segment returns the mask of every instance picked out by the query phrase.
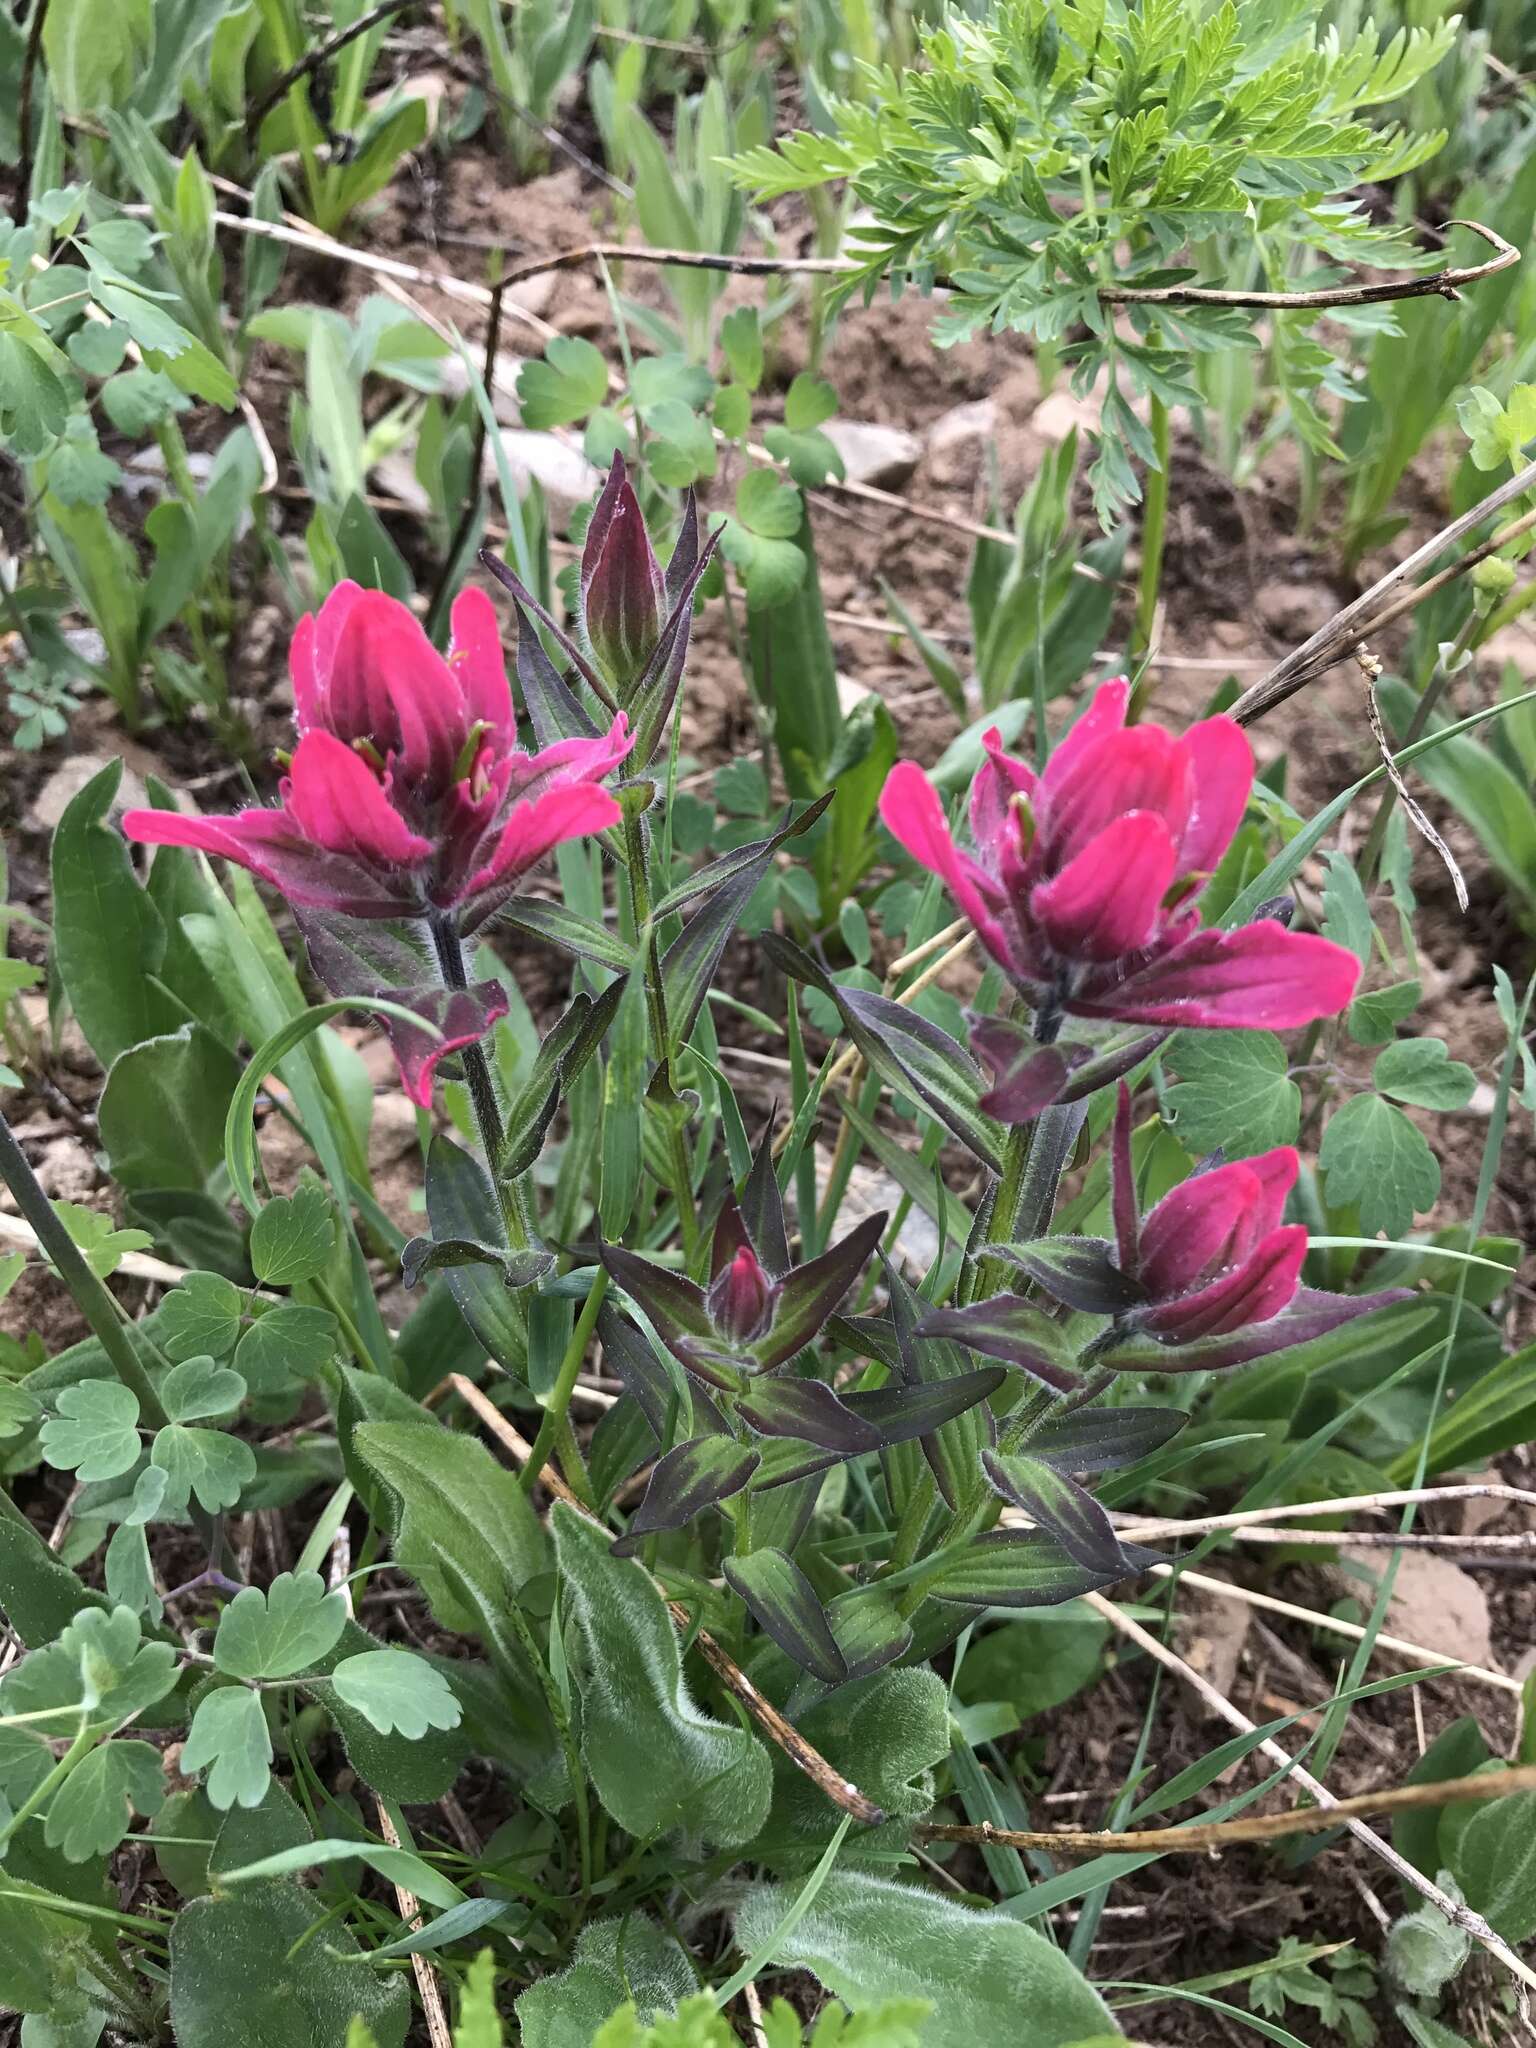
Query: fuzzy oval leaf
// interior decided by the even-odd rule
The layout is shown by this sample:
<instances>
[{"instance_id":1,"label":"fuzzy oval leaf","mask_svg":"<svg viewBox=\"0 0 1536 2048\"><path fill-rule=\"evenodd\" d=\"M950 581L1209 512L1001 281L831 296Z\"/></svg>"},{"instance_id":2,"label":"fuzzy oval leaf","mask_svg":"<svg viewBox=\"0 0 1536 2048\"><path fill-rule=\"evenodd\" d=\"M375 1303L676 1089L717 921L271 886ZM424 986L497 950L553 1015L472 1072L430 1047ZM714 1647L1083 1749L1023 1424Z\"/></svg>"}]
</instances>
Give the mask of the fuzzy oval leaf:
<instances>
[{"instance_id":1,"label":"fuzzy oval leaf","mask_svg":"<svg viewBox=\"0 0 1536 2048\"><path fill-rule=\"evenodd\" d=\"M642 1839L682 1829L727 1846L752 1839L766 1821L772 1790L772 1772L763 1746L745 1729L717 1721L698 1708L686 1684L678 1639L661 1593L637 1562L612 1557L606 1535L565 1505L557 1504L551 1517L563 1593L582 1642L585 1669L581 1679L583 1753L587 1769L604 1807L627 1832Z\"/></svg>"}]
</instances>

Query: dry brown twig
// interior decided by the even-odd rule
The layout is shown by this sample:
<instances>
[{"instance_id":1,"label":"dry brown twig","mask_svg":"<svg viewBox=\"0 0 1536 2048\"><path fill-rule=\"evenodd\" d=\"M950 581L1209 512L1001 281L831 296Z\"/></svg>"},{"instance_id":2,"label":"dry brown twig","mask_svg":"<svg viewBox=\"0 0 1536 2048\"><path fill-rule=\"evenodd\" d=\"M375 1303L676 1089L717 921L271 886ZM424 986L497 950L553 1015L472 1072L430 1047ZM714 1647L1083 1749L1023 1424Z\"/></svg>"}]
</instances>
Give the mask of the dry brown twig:
<instances>
[{"instance_id":1,"label":"dry brown twig","mask_svg":"<svg viewBox=\"0 0 1536 2048\"><path fill-rule=\"evenodd\" d=\"M922 1823L914 1830L919 1840L977 1843L1078 1854L1119 1853L1213 1853L1238 1844L1275 1841L1298 1835L1327 1831L1352 1816L1390 1814L1465 1801L1480 1801L1536 1789L1536 1765L1524 1765L1493 1776L1484 1772L1429 1784L1406 1784L1285 1813L1243 1816L1223 1822L1195 1823L1139 1830L1105 1831L1070 1829L1038 1831L1002 1829L985 1822L976 1825Z\"/></svg>"},{"instance_id":2,"label":"dry brown twig","mask_svg":"<svg viewBox=\"0 0 1536 2048\"><path fill-rule=\"evenodd\" d=\"M1517 1978L1516 1995L1523 2024L1536 2037L1530 2018L1530 1990L1536 1987L1536 1974L1479 1914L1450 1897L1356 1815L1344 1814L1343 1824L1351 1834L1448 1919L1496 1957ZM1101 1594L1091 1592L1083 1596L1086 1603L1120 1633L1196 1692L1219 1717L1244 1735L1257 1734L1256 1724L1176 1653ZM1265 1736L1256 1747L1326 1809L1334 1811L1343 1803L1277 1742Z\"/></svg>"},{"instance_id":3,"label":"dry brown twig","mask_svg":"<svg viewBox=\"0 0 1536 2048\"><path fill-rule=\"evenodd\" d=\"M437 1975L428 1956L416 1950L411 1957L412 1968L423 2009L432 2048L452 2048L452 2035ZM398 1915L412 1933L422 1926L423 1918L417 1897L401 1884L394 1885ZM380 1833L387 1846L400 1848L399 1833L384 1800L375 1793L374 1802Z\"/></svg>"},{"instance_id":4,"label":"dry brown twig","mask_svg":"<svg viewBox=\"0 0 1536 2048\"><path fill-rule=\"evenodd\" d=\"M778 1747L833 1803L865 1825L877 1825L885 1818L882 1810L836 1770L762 1694L718 1642L706 1630L696 1629L685 1605L670 1600L666 1603L678 1632L695 1646L724 1684L756 1722L768 1740ZM532 1448L480 1389L462 1375L452 1374L444 1384L458 1394L520 1464L527 1464ZM600 1527L596 1519L551 1465L546 1465L539 1478L548 1492Z\"/></svg>"}]
</instances>

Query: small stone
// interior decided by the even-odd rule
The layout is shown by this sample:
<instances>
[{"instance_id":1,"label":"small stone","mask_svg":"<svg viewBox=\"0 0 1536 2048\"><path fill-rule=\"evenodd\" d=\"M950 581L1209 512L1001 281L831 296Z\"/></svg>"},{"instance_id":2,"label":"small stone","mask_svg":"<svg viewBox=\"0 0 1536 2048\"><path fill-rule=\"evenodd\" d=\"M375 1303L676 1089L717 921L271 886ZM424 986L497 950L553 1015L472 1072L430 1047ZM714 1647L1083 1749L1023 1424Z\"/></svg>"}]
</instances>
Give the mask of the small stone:
<instances>
[{"instance_id":1,"label":"small stone","mask_svg":"<svg viewBox=\"0 0 1536 2048\"><path fill-rule=\"evenodd\" d=\"M39 1163L37 1175L39 1183L50 1200L87 1203L98 1187L99 1175L93 1154L81 1140L71 1135L60 1135L49 1141Z\"/></svg>"},{"instance_id":2,"label":"small stone","mask_svg":"<svg viewBox=\"0 0 1536 2048\"><path fill-rule=\"evenodd\" d=\"M923 452L923 442L907 431L875 423L832 419L822 429L842 457L848 481L889 489L897 488L911 477Z\"/></svg>"},{"instance_id":3,"label":"small stone","mask_svg":"<svg viewBox=\"0 0 1536 2048\"><path fill-rule=\"evenodd\" d=\"M1290 581L1275 579L1262 586L1257 595L1256 608L1262 623L1281 640L1301 644L1333 617L1339 608L1338 600L1329 586L1316 580Z\"/></svg>"},{"instance_id":4,"label":"small stone","mask_svg":"<svg viewBox=\"0 0 1536 2048\"><path fill-rule=\"evenodd\" d=\"M999 408L996 400L989 397L956 406L939 417L927 431L927 445L930 453L938 453L976 441L988 441L995 438L999 425Z\"/></svg>"},{"instance_id":5,"label":"small stone","mask_svg":"<svg viewBox=\"0 0 1536 2048\"><path fill-rule=\"evenodd\" d=\"M545 316L548 312L558 285L558 274L552 270L531 275L507 287L504 295L507 301L536 317Z\"/></svg>"},{"instance_id":6,"label":"small stone","mask_svg":"<svg viewBox=\"0 0 1536 2048\"><path fill-rule=\"evenodd\" d=\"M1227 1698L1232 1696L1251 1626L1252 1612L1242 1601L1202 1591L1188 1612L1185 1625L1191 1630L1184 1642L1184 1654L1191 1667Z\"/></svg>"},{"instance_id":7,"label":"small stone","mask_svg":"<svg viewBox=\"0 0 1536 2048\"><path fill-rule=\"evenodd\" d=\"M502 429L501 442L516 482L521 489L531 481L539 483L549 501L552 519L562 526L574 508L593 496L601 488L602 476L580 450L548 433L520 428ZM495 476L493 452L488 450L488 475Z\"/></svg>"},{"instance_id":8,"label":"small stone","mask_svg":"<svg viewBox=\"0 0 1536 2048\"><path fill-rule=\"evenodd\" d=\"M417 477L413 458L403 452L397 451L386 456L376 464L372 473L374 482L380 494L392 499L423 520L431 514L431 496Z\"/></svg>"},{"instance_id":9,"label":"small stone","mask_svg":"<svg viewBox=\"0 0 1536 2048\"><path fill-rule=\"evenodd\" d=\"M110 763L112 756L88 753L71 757L49 776L32 803L32 820L38 828L51 832L57 828L70 802L89 781ZM141 778L125 765L114 806L114 813L148 803L145 788Z\"/></svg>"},{"instance_id":10,"label":"small stone","mask_svg":"<svg viewBox=\"0 0 1536 2048\"><path fill-rule=\"evenodd\" d=\"M1400 1552L1385 1628L1386 1632L1451 1660L1494 1669L1490 1614L1486 1594L1477 1579L1448 1560L1423 1551ZM1388 1554L1381 1549L1343 1549L1341 1563L1354 1569L1334 1576L1359 1601L1371 1598L1371 1583L1380 1581Z\"/></svg>"}]
</instances>

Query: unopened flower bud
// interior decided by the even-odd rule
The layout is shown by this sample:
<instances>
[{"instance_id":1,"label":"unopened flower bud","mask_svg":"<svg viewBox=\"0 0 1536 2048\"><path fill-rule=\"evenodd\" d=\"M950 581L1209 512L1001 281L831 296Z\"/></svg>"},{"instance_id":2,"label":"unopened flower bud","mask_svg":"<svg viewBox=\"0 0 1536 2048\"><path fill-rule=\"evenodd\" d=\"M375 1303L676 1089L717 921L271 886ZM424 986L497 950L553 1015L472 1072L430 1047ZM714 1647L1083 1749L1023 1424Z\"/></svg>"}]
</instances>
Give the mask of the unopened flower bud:
<instances>
[{"instance_id":1,"label":"unopened flower bud","mask_svg":"<svg viewBox=\"0 0 1536 2048\"><path fill-rule=\"evenodd\" d=\"M768 1276L751 1248L743 1245L721 1272L709 1290L708 1308L716 1329L723 1335L737 1342L747 1343L760 1334L769 1320L772 1303L772 1288Z\"/></svg>"},{"instance_id":2,"label":"unopened flower bud","mask_svg":"<svg viewBox=\"0 0 1536 2048\"><path fill-rule=\"evenodd\" d=\"M638 499L628 480L622 456L616 455L609 479L592 514L585 541L580 577L583 628L589 647L620 701L642 674L658 642L667 614L665 580L646 531Z\"/></svg>"}]
</instances>

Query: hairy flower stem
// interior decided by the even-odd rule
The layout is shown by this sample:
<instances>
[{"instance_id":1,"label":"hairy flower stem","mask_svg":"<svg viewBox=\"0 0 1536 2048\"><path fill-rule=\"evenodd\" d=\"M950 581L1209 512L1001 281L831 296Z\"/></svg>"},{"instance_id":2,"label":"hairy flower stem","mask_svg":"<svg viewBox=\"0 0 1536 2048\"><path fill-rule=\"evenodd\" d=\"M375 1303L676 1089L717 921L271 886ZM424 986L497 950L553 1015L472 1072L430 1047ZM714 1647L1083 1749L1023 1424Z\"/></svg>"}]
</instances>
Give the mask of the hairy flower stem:
<instances>
[{"instance_id":1,"label":"hairy flower stem","mask_svg":"<svg viewBox=\"0 0 1536 2048\"><path fill-rule=\"evenodd\" d=\"M516 1189L504 1183L500 1171L504 1137L502 1117L490 1068L482 1044L472 1043L462 1048L460 1055L487 1169L500 1205L509 1247L523 1250L528 1244L527 1231ZM443 981L450 990L468 989L468 968L456 922L451 916L433 915L428 922Z\"/></svg>"}]
</instances>

